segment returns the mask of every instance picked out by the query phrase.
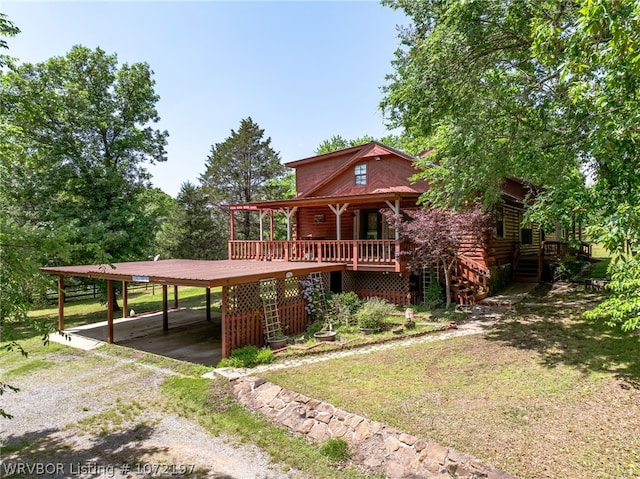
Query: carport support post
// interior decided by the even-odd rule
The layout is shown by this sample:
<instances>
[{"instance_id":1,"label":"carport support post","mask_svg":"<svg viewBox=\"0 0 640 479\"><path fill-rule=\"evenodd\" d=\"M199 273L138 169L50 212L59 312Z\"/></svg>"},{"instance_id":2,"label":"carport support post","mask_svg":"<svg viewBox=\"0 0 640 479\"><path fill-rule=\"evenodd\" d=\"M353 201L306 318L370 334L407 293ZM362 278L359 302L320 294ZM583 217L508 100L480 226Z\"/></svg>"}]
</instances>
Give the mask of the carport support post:
<instances>
[{"instance_id":1,"label":"carport support post","mask_svg":"<svg viewBox=\"0 0 640 479\"><path fill-rule=\"evenodd\" d=\"M107 282L107 343L113 344L114 340L114 330L113 326L114 320L114 289L113 280L109 279Z\"/></svg>"},{"instance_id":2,"label":"carport support post","mask_svg":"<svg viewBox=\"0 0 640 479\"><path fill-rule=\"evenodd\" d=\"M128 284L126 281L122 281L122 286L123 314L123 318L127 318L129 317L128 306Z\"/></svg>"},{"instance_id":3,"label":"carport support post","mask_svg":"<svg viewBox=\"0 0 640 479\"><path fill-rule=\"evenodd\" d=\"M207 321L211 321L211 290L210 288L206 288L206 319Z\"/></svg>"},{"instance_id":4,"label":"carport support post","mask_svg":"<svg viewBox=\"0 0 640 479\"><path fill-rule=\"evenodd\" d=\"M64 275L59 275L58 280L58 329L62 331L64 328L64 304L65 300L64 281Z\"/></svg>"},{"instance_id":5,"label":"carport support post","mask_svg":"<svg viewBox=\"0 0 640 479\"><path fill-rule=\"evenodd\" d=\"M163 321L163 330L166 331L169 329L168 322L168 287L165 283L162 286L162 299Z\"/></svg>"},{"instance_id":6,"label":"carport support post","mask_svg":"<svg viewBox=\"0 0 640 479\"><path fill-rule=\"evenodd\" d=\"M226 358L230 356L230 347L228 343L227 332L227 315L228 309L227 304L228 290L228 286L222 286L221 299L222 306L221 331L222 340L221 343L221 354L222 358Z\"/></svg>"}]
</instances>

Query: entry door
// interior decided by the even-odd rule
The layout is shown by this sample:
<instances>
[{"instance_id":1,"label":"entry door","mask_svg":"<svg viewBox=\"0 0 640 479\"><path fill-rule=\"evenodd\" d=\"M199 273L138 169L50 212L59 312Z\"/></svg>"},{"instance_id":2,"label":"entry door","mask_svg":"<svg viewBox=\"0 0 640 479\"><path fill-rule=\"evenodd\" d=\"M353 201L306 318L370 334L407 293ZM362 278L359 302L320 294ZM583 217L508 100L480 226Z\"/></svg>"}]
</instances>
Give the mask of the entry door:
<instances>
[{"instance_id":1,"label":"entry door","mask_svg":"<svg viewBox=\"0 0 640 479\"><path fill-rule=\"evenodd\" d=\"M377 210L365 210L362 215L362 219L363 219L361 231L362 239L376 240L380 238L381 221L380 214Z\"/></svg>"}]
</instances>

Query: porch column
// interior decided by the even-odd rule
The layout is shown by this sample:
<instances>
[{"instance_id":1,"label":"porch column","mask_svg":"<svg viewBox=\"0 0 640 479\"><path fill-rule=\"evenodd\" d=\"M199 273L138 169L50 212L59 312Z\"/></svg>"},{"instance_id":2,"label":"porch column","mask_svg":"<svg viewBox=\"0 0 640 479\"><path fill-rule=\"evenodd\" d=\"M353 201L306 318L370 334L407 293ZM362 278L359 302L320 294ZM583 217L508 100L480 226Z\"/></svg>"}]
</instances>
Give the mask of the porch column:
<instances>
[{"instance_id":1,"label":"porch column","mask_svg":"<svg viewBox=\"0 0 640 479\"><path fill-rule=\"evenodd\" d=\"M64 281L64 276L59 274L58 281L58 330L64 330L64 304L65 300Z\"/></svg>"},{"instance_id":2,"label":"porch column","mask_svg":"<svg viewBox=\"0 0 640 479\"><path fill-rule=\"evenodd\" d=\"M163 330L166 331L169 329L168 322L168 287L165 283L162 286L162 300L163 326Z\"/></svg>"},{"instance_id":3,"label":"porch column","mask_svg":"<svg viewBox=\"0 0 640 479\"><path fill-rule=\"evenodd\" d=\"M328 205L331 210L333 211L336 216L336 239L341 241L341 216L349 205L349 203L346 203L341 206L340 204L332 205Z\"/></svg>"},{"instance_id":4,"label":"porch column","mask_svg":"<svg viewBox=\"0 0 640 479\"><path fill-rule=\"evenodd\" d=\"M112 344L114 343L114 325L113 327L114 319L114 293L113 280L109 279L107 282L107 343Z\"/></svg>"},{"instance_id":5,"label":"porch column","mask_svg":"<svg viewBox=\"0 0 640 479\"><path fill-rule=\"evenodd\" d=\"M259 210L259 240L262 241L264 240L264 234L263 221L264 217L268 214L268 211L263 210Z\"/></svg>"},{"instance_id":6,"label":"porch column","mask_svg":"<svg viewBox=\"0 0 640 479\"><path fill-rule=\"evenodd\" d=\"M127 318L129 317L128 304L128 284L126 281L122 281L122 285L123 311L123 318Z\"/></svg>"},{"instance_id":7,"label":"porch column","mask_svg":"<svg viewBox=\"0 0 640 479\"><path fill-rule=\"evenodd\" d=\"M178 290L178 286L176 285L174 285L174 308L177 309L179 308L179 303Z\"/></svg>"},{"instance_id":8,"label":"porch column","mask_svg":"<svg viewBox=\"0 0 640 479\"><path fill-rule=\"evenodd\" d=\"M280 210L285 214L286 219L287 231L287 241L291 241L291 218L296 211L297 211L298 207L297 206L290 209L288 207Z\"/></svg>"},{"instance_id":9,"label":"porch column","mask_svg":"<svg viewBox=\"0 0 640 479\"><path fill-rule=\"evenodd\" d=\"M230 208L230 240L228 244L228 259L233 259L233 247L232 242L235 241L235 236L234 215L234 210Z\"/></svg>"},{"instance_id":10,"label":"porch column","mask_svg":"<svg viewBox=\"0 0 640 479\"><path fill-rule=\"evenodd\" d=\"M270 219L269 217L270 223L270 241L273 241L274 239L274 221L273 210L269 210Z\"/></svg>"},{"instance_id":11,"label":"porch column","mask_svg":"<svg viewBox=\"0 0 640 479\"><path fill-rule=\"evenodd\" d=\"M400 212L400 200L396 199L394 204L387 200L385 202L393 212L397 216ZM399 230L395 227L395 239L397 242L400 238L399 234Z\"/></svg>"}]
</instances>

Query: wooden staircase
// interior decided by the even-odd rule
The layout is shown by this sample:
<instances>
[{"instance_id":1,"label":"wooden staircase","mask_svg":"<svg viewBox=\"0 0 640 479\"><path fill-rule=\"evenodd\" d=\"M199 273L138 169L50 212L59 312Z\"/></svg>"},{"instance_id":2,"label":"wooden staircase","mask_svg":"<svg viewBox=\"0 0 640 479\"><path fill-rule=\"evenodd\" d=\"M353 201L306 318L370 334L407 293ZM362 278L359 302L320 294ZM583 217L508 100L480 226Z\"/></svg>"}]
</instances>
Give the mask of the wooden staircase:
<instances>
[{"instance_id":1,"label":"wooden staircase","mask_svg":"<svg viewBox=\"0 0 640 479\"><path fill-rule=\"evenodd\" d=\"M539 255L521 255L512 273L512 281L518 283L539 283L541 276L541 268Z\"/></svg>"},{"instance_id":2,"label":"wooden staircase","mask_svg":"<svg viewBox=\"0 0 640 479\"><path fill-rule=\"evenodd\" d=\"M451 276L451 285L452 297L457 304L466 305L473 304L477 301L485 298L488 294L488 289L489 271L481 264L476 262L469 258L461 257L455 266Z\"/></svg>"}]
</instances>

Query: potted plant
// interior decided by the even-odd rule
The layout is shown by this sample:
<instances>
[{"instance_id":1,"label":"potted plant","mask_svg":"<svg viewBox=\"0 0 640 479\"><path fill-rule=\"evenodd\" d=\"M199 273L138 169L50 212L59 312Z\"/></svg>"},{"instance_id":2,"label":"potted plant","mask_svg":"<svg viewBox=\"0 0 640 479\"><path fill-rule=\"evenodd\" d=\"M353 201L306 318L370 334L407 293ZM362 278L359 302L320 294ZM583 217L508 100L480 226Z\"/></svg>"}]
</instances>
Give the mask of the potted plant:
<instances>
[{"instance_id":1,"label":"potted plant","mask_svg":"<svg viewBox=\"0 0 640 479\"><path fill-rule=\"evenodd\" d=\"M282 331L279 327L270 337L267 337L266 341L269 347L273 350L282 349L287 345L289 339Z\"/></svg>"},{"instance_id":2,"label":"potted plant","mask_svg":"<svg viewBox=\"0 0 640 479\"><path fill-rule=\"evenodd\" d=\"M324 316L325 321L324 322L323 329L314 333L314 337L317 341L324 342L328 342L335 341L336 333L333 329L333 316L327 312Z\"/></svg>"}]
</instances>

